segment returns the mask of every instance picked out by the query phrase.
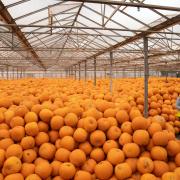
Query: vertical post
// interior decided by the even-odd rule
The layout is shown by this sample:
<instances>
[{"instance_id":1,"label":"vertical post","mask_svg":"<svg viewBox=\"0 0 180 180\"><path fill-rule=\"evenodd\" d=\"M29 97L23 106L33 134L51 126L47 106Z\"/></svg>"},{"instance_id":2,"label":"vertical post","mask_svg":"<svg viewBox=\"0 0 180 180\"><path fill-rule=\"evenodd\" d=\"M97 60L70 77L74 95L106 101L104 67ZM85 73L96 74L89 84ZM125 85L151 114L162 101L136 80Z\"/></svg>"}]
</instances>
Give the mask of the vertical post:
<instances>
[{"instance_id":1,"label":"vertical post","mask_svg":"<svg viewBox=\"0 0 180 180\"><path fill-rule=\"evenodd\" d=\"M14 38L13 29L12 32L12 51L14 48Z\"/></svg>"},{"instance_id":2,"label":"vertical post","mask_svg":"<svg viewBox=\"0 0 180 180\"><path fill-rule=\"evenodd\" d=\"M7 72L6 73L7 81L9 78L9 68L7 64L6 69Z\"/></svg>"},{"instance_id":3,"label":"vertical post","mask_svg":"<svg viewBox=\"0 0 180 180\"><path fill-rule=\"evenodd\" d=\"M72 76L72 67L69 68L70 74L70 79Z\"/></svg>"},{"instance_id":4,"label":"vertical post","mask_svg":"<svg viewBox=\"0 0 180 180\"><path fill-rule=\"evenodd\" d=\"M70 79L71 75L71 68L69 68L68 71L68 76Z\"/></svg>"},{"instance_id":5,"label":"vertical post","mask_svg":"<svg viewBox=\"0 0 180 180\"><path fill-rule=\"evenodd\" d=\"M69 78L69 69L67 69L67 73L66 77Z\"/></svg>"},{"instance_id":6,"label":"vertical post","mask_svg":"<svg viewBox=\"0 0 180 180\"><path fill-rule=\"evenodd\" d=\"M87 61L85 59L85 81L87 81Z\"/></svg>"},{"instance_id":7,"label":"vertical post","mask_svg":"<svg viewBox=\"0 0 180 180\"><path fill-rule=\"evenodd\" d=\"M106 67L104 70L104 77L106 80Z\"/></svg>"},{"instance_id":8,"label":"vertical post","mask_svg":"<svg viewBox=\"0 0 180 180\"><path fill-rule=\"evenodd\" d=\"M168 71L166 69L165 73L166 71L166 84L168 81Z\"/></svg>"},{"instance_id":9,"label":"vertical post","mask_svg":"<svg viewBox=\"0 0 180 180\"><path fill-rule=\"evenodd\" d=\"M3 80L4 76L4 71L2 67L1 72L1 77Z\"/></svg>"},{"instance_id":10,"label":"vertical post","mask_svg":"<svg viewBox=\"0 0 180 180\"><path fill-rule=\"evenodd\" d=\"M113 52L111 50L110 55L110 91L112 94L112 75L113 77L112 71L113 57Z\"/></svg>"},{"instance_id":11,"label":"vertical post","mask_svg":"<svg viewBox=\"0 0 180 180\"><path fill-rule=\"evenodd\" d=\"M23 74L22 73L23 73L22 70L23 72L22 68L21 66L21 74L20 73L21 79Z\"/></svg>"},{"instance_id":12,"label":"vertical post","mask_svg":"<svg viewBox=\"0 0 180 180\"><path fill-rule=\"evenodd\" d=\"M135 79L136 77L136 65L135 63L134 74Z\"/></svg>"},{"instance_id":13,"label":"vertical post","mask_svg":"<svg viewBox=\"0 0 180 180\"><path fill-rule=\"evenodd\" d=\"M65 78L69 77L68 76L68 70L66 68L65 73Z\"/></svg>"},{"instance_id":14,"label":"vertical post","mask_svg":"<svg viewBox=\"0 0 180 180\"><path fill-rule=\"evenodd\" d=\"M19 80L21 77L21 68L18 68L18 70Z\"/></svg>"},{"instance_id":15,"label":"vertical post","mask_svg":"<svg viewBox=\"0 0 180 180\"><path fill-rule=\"evenodd\" d=\"M75 64L74 69L75 79L76 81L76 66Z\"/></svg>"},{"instance_id":16,"label":"vertical post","mask_svg":"<svg viewBox=\"0 0 180 180\"><path fill-rule=\"evenodd\" d=\"M123 67L122 74L123 79L125 76L125 69Z\"/></svg>"},{"instance_id":17,"label":"vertical post","mask_svg":"<svg viewBox=\"0 0 180 180\"><path fill-rule=\"evenodd\" d=\"M156 76L158 76L158 70L156 70Z\"/></svg>"},{"instance_id":18,"label":"vertical post","mask_svg":"<svg viewBox=\"0 0 180 180\"><path fill-rule=\"evenodd\" d=\"M166 76L166 84L168 82L167 77L168 79L168 73L167 69L165 70ZM165 65L167 68L167 62L166 60Z\"/></svg>"},{"instance_id":19,"label":"vertical post","mask_svg":"<svg viewBox=\"0 0 180 180\"><path fill-rule=\"evenodd\" d=\"M148 82L149 74L148 59L148 38L146 37L143 38L144 46L144 115L147 119L148 115Z\"/></svg>"},{"instance_id":20,"label":"vertical post","mask_svg":"<svg viewBox=\"0 0 180 180\"><path fill-rule=\"evenodd\" d=\"M14 74L14 67L12 67L12 73L13 77L12 75L13 79L15 79Z\"/></svg>"},{"instance_id":21,"label":"vertical post","mask_svg":"<svg viewBox=\"0 0 180 180\"><path fill-rule=\"evenodd\" d=\"M69 79L70 75L70 68L68 68L67 71L67 76Z\"/></svg>"},{"instance_id":22,"label":"vertical post","mask_svg":"<svg viewBox=\"0 0 180 180\"><path fill-rule=\"evenodd\" d=\"M17 68L17 80L18 78L18 66Z\"/></svg>"},{"instance_id":23,"label":"vertical post","mask_svg":"<svg viewBox=\"0 0 180 180\"><path fill-rule=\"evenodd\" d=\"M96 86L96 58L94 56L94 86Z\"/></svg>"},{"instance_id":24,"label":"vertical post","mask_svg":"<svg viewBox=\"0 0 180 180\"><path fill-rule=\"evenodd\" d=\"M71 68L71 78L73 78L73 65ZM56 74L56 76L57 76L57 75Z\"/></svg>"},{"instance_id":25,"label":"vertical post","mask_svg":"<svg viewBox=\"0 0 180 180\"><path fill-rule=\"evenodd\" d=\"M117 67L115 73L115 77L117 80L117 75L118 71L117 73Z\"/></svg>"},{"instance_id":26,"label":"vertical post","mask_svg":"<svg viewBox=\"0 0 180 180\"><path fill-rule=\"evenodd\" d=\"M79 62L78 66L79 64L79 82L81 79L81 64Z\"/></svg>"}]
</instances>

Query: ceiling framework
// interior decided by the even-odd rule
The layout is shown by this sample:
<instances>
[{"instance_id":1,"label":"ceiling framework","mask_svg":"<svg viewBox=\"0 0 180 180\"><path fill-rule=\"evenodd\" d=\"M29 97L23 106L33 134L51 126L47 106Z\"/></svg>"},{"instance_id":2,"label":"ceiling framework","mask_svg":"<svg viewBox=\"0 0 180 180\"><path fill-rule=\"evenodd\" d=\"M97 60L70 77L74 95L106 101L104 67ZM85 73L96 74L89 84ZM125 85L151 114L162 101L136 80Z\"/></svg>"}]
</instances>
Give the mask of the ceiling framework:
<instances>
[{"instance_id":1,"label":"ceiling framework","mask_svg":"<svg viewBox=\"0 0 180 180\"><path fill-rule=\"evenodd\" d=\"M31 45L27 40L23 33L21 31L19 27L17 26L15 26L10 28L12 32L12 37L15 34L23 45L25 47L29 48L28 50L32 56L33 59L38 62L41 67L41 68L45 69L44 65L43 64L39 59L38 55L36 53L33 49ZM0 15L5 23L10 24L11 24L11 23L16 25L16 22L15 21L10 14L7 9L1 1L0 2ZM20 3L22 3L21 1Z\"/></svg>"},{"instance_id":2,"label":"ceiling framework","mask_svg":"<svg viewBox=\"0 0 180 180\"><path fill-rule=\"evenodd\" d=\"M79 64L83 64L86 60L88 70L93 70L93 61L96 57L97 70L102 70L110 68L110 57L109 53L113 52L113 71L128 69L128 70L143 69L144 58L143 51L143 38L148 37L149 45L148 49L149 65L150 69L155 70L180 70L180 2L169 4L165 4L163 0L158 0L158 4L149 4L150 1L146 0L141 3L135 1L125 0L118 1L98 0L89 0L85 1L81 0L58 0L54 1L48 0L44 3L40 0L20 0L13 3L9 0L0 0L0 64L8 65L14 67L18 65L30 70L40 70L44 69L52 71L72 69Z\"/></svg>"}]
</instances>

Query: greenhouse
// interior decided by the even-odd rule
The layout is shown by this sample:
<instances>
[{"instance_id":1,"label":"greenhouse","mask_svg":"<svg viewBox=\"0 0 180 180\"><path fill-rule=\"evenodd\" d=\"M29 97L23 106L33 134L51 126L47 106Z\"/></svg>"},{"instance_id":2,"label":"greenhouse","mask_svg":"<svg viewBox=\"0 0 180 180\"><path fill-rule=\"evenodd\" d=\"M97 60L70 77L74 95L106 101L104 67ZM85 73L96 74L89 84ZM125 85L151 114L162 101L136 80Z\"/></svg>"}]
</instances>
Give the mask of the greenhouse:
<instances>
[{"instance_id":1,"label":"greenhouse","mask_svg":"<svg viewBox=\"0 0 180 180\"><path fill-rule=\"evenodd\" d=\"M42 180L66 180L70 179L81 180L160 180L180 180L180 40L180 0L56 0L0 0L0 170L0 180Z\"/></svg>"}]
</instances>

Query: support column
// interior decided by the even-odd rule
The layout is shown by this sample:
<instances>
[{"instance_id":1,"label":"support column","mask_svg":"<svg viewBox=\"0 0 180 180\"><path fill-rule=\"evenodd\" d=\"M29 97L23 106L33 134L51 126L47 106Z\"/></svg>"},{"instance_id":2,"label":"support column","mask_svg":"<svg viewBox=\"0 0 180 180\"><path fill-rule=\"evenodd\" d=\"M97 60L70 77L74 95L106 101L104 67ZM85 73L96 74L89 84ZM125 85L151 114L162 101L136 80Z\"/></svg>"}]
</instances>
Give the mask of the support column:
<instances>
[{"instance_id":1,"label":"support column","mask_svg":"<svg viewBox=\"0 0 180 180\"><path fill-rule=\"evenodd\" d=\"M79 62L78 66L79 64L79 82L81 79L81 64Z\"/></svg>"},{"instance_id":2,"label":"support column","mask_svg":"<svg viewBox=\"0 0 180 180\"><path fill-rule=\"evenodd\" d=\"M110 55L110 91L112 94L112 80L113 76L112 71L113 57L113 52L111 50Z\"/></svg>"},{"instance_id":3,"label":"support column","mask_svg":"<svg viewBox=\"0 0 180 180\"><path fill-rule=\"evenodd\" d=\"M9 78L9 68L7 64L6 69L6 77L8 81Z\"/></svg>"},{"instance_id":4,"label":"support column","mask_svg":"<svg viewBox=\"0 0 180 180\"><path fill-rule=\"evenodd\" d=\"M158 71L156 69L156 75L158 78Z\"/></svg>"},{"instance_id":5,"label":"support column","mask_svg":"<svg viewBox=\"0 0 180 180\"><path fill-rule=\"evenodd\" d=\"M75 79L76 81L76 66L75 64L74 69Z\"/></svg>"},{"instance_id":6,"label":"support column","mask_svg":"<svg viewBox=\"0 0 180 180\"><path fill-rule=\"evenodd\" d=\"M12 75L13 79L15 79L14 72L14 67L12 67L12 73L13 77Z\"/></svg>"},{"instance_id":7,"label":"support column","mask_svg":"<svg viewBox=\"0 0 180 180\"><path fill-rule=\"evenodd\" d=\"M94 58L94 86L96 86L96 58Z\"/></svg>"},{"instance_id":8,"label":"support column","mask_svg":"<svg viewBox=\"0 0 180 180\"><path fill-rule=\"evenodd\" d=\"M148 82L149 74L148 59L148 38L146 37L143 38L144 46L144 115L147 119L148 115Z\"/></svg>"},{"instance_id":9,"label":"support column","mask_svg":"<svg viewBox=\"0 0 180 180\"><path fill-rule=\"evenodd\" d=\"M72 77L71 76L71 68L69 68L68 71L68 78Z\"/></svg>"},{"instance_id":10,"label":"support column","mask_svg":"<svg viewBox=\"0 0 180 180\"><path fill-rule=\"evenodd\" d=\"M104 77L106 80L106 67L104 70Z\"/></svg>"},{"instance_id":11,"label":"support column","mask_svg":"<svg viewBox=\"0 0 180 180\"><path fill-rule=\"evenodd\" d=\"M69 77L68 76L68 70L66 68L65 73L65 78Z\"/></svg>"},{"instance_id":12,"label":"support column","mask_svg":"<svg viewBox=\"0 0 180 180\"><path fill-rule=\"evenodd\" d=\"M136 78L136 66L135 64L134 73L134 78Z\"/></svg>"},{"instance_id":13,"label":"support column","mask_svg":"<svg viewBox=\"0 0 180 180\"><path fill-rule=\"evenodd\" d=\"M70 75L70 69L68 67L67 72L67 76L69 79Z\"/></svg>"},{"instance_id":14,"label":"support column","mask_svg":"<svg viewBox=\"0 0 180 180\"><path fill-rule=\"evenodd\" d=\"M73 80L73 65L71 68L71 77Z\"/></svg>"},{"instance_id":15,"label":"support column","mask_svg":"<svg viewBox=\"0 0 180 180\"><path fill-rule=\"evenodd\" d=\"M84 70L85 74L85 81L87 81L87 61L85 59L85 72Z\"/></svg>"},{"instance_id":16,"label":"support column","mask_svg":"<svg viewBox=\"0 0 180 180\"><path fill-rule=\"evenodd\" d=\"M141 76L141 66L140 68L140 78Z\"/></svg>"},{"instance_id":17,"label":"support column","mask_svg":"<svg viewBox=\"0 0 180 180\"><path fill-rule=\"evenodd\" d=\"M22 70L23 71L21 66L21 73L20 75L21 79L23 77L22 74L23 76L22 72L23 74Z\"/></svg>"},{"instance_id":18,"label":"support column","mask_svg":"<svg viewBox=\"0 0 180 180\"><path fill-rule=\"evenodd\" d=\"M4 79L4 69L2 67L1 72L1 78Z\"/></svg>"},{"instance_id":19,"label":"support column","mask_svg":"<svg viewBox=\"0 0 180 180\"><path fill-rule=\"evenodd\" d=\"M17 68L17 75L16 73L17 76L17 80L19 78L18 67Z\"/></svg>"},{"instance_id":20,"label":"support column","mask_svg":"<svg viewBox=\"0 0 180 180\"><path fill-rule=\"evenodd\" d=\"M117 73L117 69L116 67L115 74L115 78L117 79L118 78L117 75L118 71Z\"/></svg>"},{"instance_id":21,"label":"support column","mask_svg":"<svg viewBox=\"0 0 180 180\"><path fill-rule=\"evenodd\" d=\"M125 69L123 67L122 74L123 79L125 76Z\"/></svg>"},{"instance_id":22,"label":"support column","mask_svg":"<svg viewBox=\"0 0 180 180\"><path fill-rule=\"evenodd\" d=\"M23 78L25 78L25 74L24 73L25 71L24 68L22 72Z\"/></svg>"},{"instance_id":23,"label":"support column","mask_svg":"<svg viewBox=\"0 0 180 180\"><path fill-rule=\"evenodd\" d=\"M168 81L168 70L164 71L166 72L166 84ZM167 68L167 62L166 60L165 65Z\"/></svg>"},{"instance_id":24,"label":"support column","mask_svg":"<svg viewBox=\"0 0 180 180\"><path fill-rule=\"evenodd\" d=\"M72 78L72 68L71 66L69 70L70 72L70 78Z\"/></svg>"}]
</instances>

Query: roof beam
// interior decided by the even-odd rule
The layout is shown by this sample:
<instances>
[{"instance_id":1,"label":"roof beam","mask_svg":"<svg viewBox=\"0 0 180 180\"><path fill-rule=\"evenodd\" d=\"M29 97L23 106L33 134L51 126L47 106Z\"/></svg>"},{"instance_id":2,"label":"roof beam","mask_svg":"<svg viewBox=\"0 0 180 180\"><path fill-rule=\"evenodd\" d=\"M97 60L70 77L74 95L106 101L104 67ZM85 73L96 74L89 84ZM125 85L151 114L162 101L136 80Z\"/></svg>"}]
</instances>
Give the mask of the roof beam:
<instances>
[{"instance_id":1,"label":"roof beam","mask_svg":"<svg viewBox=\"0 0 180 180\"><path fill-rule=\"evenodd\" d=\"M15 6L19 5L26 2L31 1L29 0L22 0L8 5L7 4L6 8L11 8Z\"/></svg>"},{"instance_id":2,"label":"roof beam","mask_svg":"<svg viewBox=\"0 0 180 180\"><path fill-rule=\"evenodd\" d=\"M76 15L72 24L72 28L74 26L77 20L81 10L83 6L84 2L79 6L79 8ZM67 35L67 37L63 45L63 47L64 49L66 45L70 36L71 35ZM58 62L63 52L63 49L62 49L59 54L58 57ZM69 33L71 33L73 29L71 28L69 31Z\"/></svg>"},{"instance_id":3,"label":"roof beam","mask_svg":"<svg viewBox=\"0 0 180 180\"><path fill-rule=\"evenodd\" d=\"M121 1L110 0L112 1L106 0L85 0L87 1L81 0L63 0L66 1L83 2L90 3L107 4L112 5L117 5L124 6L135 7L144 8L157 9L162 10L177 11L177 12L180 11L180 8L176 7L166 6L154 5L150 4L138 3L125 2Z\"/></svg>"},{"instance_id":4,"label":"roof beam","mask_svg":"<svg viewBox=\"0 0 180 180\"><path fill-rule=\"evenodd\" d=\"M38 55L36 53L33 49L28 41L25 36L20 29L16 24L15 20L14 20L10 14L7 9L2 2L1 0L0 3L0 14L7 24L11 24L12 23L16 25L16 26L11 27L13 32L17 35L18 38L21 42L25 48L29 48L29 52L31 53L33 59L44 69L45 69L45 68L43 64L39 59Z\"/></svg>"},{"instance_id":5,"label":"roof beam","mask_svg":"<svg viewBox=\"0 0 180 180\"><path fill-rule=\"evenodd\" d=\"M116 44L99 52L88 58L89 59L93 59L93 58L101 55L107 52L109 52L115 49L123 46L133 42L151 34L152 34L152 31L160 31L164 29L174 25L180 22L180 15L178 15L161 23L155 26L148 29L147 31L143 32L140 33L123 41Z\"/></svg>"},{"instance_id":6,"label":"roof beam","mask_svg":"<svg viewBox=\"0 0 180 180\"><path fill-rule=\"evenodd\" d=\"M70 29L82 29L80 30L84 29L97 30L107 31L107 30L111 31L115 30L113 31L134 32L147 33L145 32L152 34L152 33L167 34L174 34L179 35L180 33L178 32L167 32L159 31L154 29L154 30L151 28L147 30L132 29L128 29L112 28L106 28L106 29L102 27L91 27L85 26L87 27L81 26L74 26L58 25L35 25L19 24L0 24L0 27L35 27L48 28L61 29L59 28ZM175 16L177 17L172 18L174 22L175 20L176 22L174 24L178 23L179 19L180 15ZM171 24L170 21L169 23ZM169 20L171 20L170 18Z\"/></svg>"}]
</instances>

